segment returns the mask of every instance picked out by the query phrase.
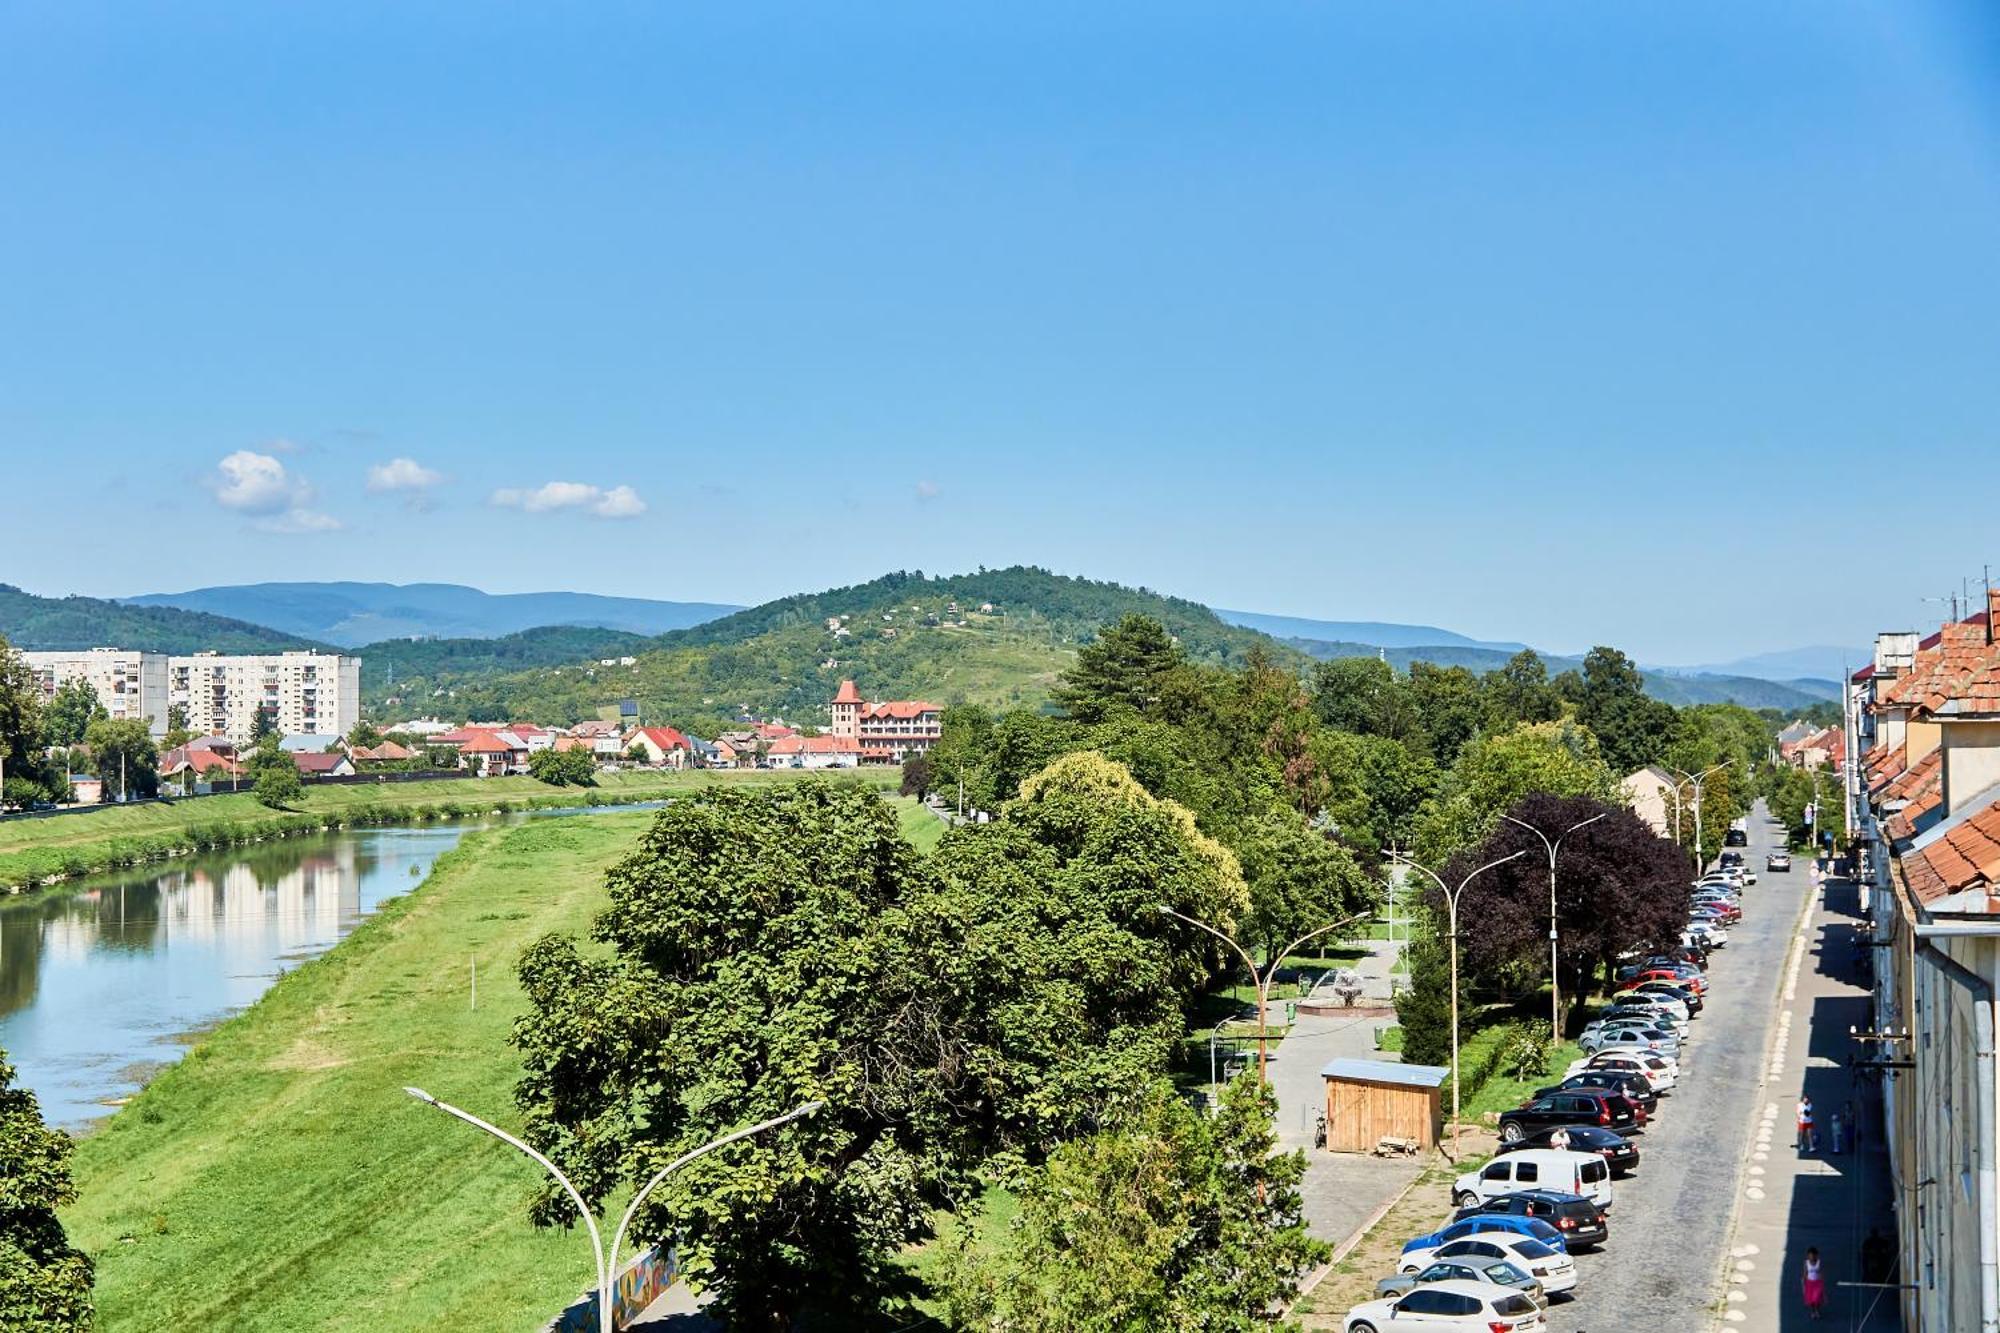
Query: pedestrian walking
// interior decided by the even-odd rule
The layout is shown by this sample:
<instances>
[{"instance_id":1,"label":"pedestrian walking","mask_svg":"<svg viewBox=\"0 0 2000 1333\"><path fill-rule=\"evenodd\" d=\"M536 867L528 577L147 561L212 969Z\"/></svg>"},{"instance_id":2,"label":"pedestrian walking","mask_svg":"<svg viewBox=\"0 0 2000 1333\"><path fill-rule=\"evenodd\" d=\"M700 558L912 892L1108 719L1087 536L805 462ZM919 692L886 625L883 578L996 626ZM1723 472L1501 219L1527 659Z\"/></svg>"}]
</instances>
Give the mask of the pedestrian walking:
<instances>
[{"instance_id":1,"label":"pedestrian walking","mask_svg":"<svg viewBox=\"0 0 2000 1333\"><path fill-rule=\"evenodd\" d=\"M1844 1132L1845 1124L1841 1112L1835 1112L1832 1116L1830 1122L1832 1153L1841 1156L1844 1152Z\"/></svg>"},{"instance_id":2,"label":"pedestrian walking","mask_svg":"<svg viewBox=\"0 0 2000 1333\"><path fill-rule=\"evenodd\" d=\"M1802 1095L1796 1107L1797 1129L1797 1149L1802 1153L1816 1152L1816 1139L1811 1098Z\"/></svg>"},{"instance_id":3,"label":"pedestrian walking","mask_svg":"<svg viewBox=\"0 0 2000 1333\"><path fill-rule=\"evenodd\" d=\"M1825 1280L1818 1250L1813 1246L1806 1251L1802 1274L1802 1292L1805 1305L1812 1319L1817 1320L1821 1318L1825 1299Z\"/></svg>"}]
</instances>

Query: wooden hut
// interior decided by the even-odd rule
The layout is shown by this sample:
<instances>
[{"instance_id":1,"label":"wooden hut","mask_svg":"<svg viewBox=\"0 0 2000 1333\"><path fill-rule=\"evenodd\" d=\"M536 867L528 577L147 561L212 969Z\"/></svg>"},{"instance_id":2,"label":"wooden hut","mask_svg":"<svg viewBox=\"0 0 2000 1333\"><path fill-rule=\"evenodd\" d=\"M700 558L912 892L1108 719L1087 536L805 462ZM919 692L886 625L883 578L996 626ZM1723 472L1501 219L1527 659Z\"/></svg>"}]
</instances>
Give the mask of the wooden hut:
<instances>
[{"instance_id":1,"label":"wooden hut","mask_svg":"<svg viewBox=\"0 0 2000 1333\"><path fill-rule=\"evenodd\" d=\"M1323 1067L1328 1150L1339 1152L1373 1152L1386 1139L1409 1141L1419 1150L1431 1149L1440 1141L1442 1124L1441 1085L1449 1074L1448 1068L1339 1057Z\"/></svg>"}]
</instances>

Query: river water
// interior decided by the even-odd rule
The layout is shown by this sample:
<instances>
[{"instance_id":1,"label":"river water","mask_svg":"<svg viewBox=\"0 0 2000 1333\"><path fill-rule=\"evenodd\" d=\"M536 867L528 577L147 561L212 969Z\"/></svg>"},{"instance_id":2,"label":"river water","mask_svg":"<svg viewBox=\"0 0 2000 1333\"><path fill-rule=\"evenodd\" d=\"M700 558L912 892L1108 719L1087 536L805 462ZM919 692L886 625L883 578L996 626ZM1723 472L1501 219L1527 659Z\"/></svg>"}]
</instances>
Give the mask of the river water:
<instances>
[{"instance_id":1,"label":"river water","mask_svg":"<svg viewBox=\"0 0 2000 1333\"><path fill-rule=\"evenodd\" d=\"M110 1113L160 1067L181 1057L190 1036L254 1002L284 972L332 947L381 904L416 887L439 855L455 846L473 823L347 830L277 840L81 880L76 885L0 902L0 1044L52 1124L77 1131Z\"/></svg>"}]
</instances>

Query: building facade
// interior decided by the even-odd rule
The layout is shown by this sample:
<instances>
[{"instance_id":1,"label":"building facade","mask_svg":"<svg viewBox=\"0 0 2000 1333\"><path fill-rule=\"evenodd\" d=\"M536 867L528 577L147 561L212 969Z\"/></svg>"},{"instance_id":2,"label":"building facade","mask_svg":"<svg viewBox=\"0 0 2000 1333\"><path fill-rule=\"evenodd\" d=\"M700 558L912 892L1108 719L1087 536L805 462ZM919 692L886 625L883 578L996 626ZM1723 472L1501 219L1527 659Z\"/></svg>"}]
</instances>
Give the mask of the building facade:
<instances>
[{"instance_id":1,"label":"building facade","mask_svg":"<svg viewBox=\"0 0 2000 1333\"><path fill-rule=\"evenodd\" d=\"M91 685L108 714L115 719L144 719L155 738L166 733L169 698L169 659L165 654L105 647L81 651L33 651L22 654L35 673L45 699L53 696L59 687L73 680L82 680Z\"/></svg>"},{"instance_id":2,"label":"building facade","mask_svg":"<svg viewBox=\"0 0 2000 1333\"><path fill-rule=\"evenodd\" d=\"M899 763L913 755L925 753L939 742L942 732L942 707L925 701L894 701L870 703L863 699L853 680L843 680L831 704L830 735L858 742L862 763Z\"/></svg>"},{"instance_id":3,"label":"building facade","mask_svg":"<svg viewBox=\"0 0 2000 1333\"><path fill-rule=\"evenodd\" d=\"M206 653L168 658L168 702L185 707L191 731L218 732L237 740L248 740L257 733L259 712L268 717L268 728L283 733L332 733L346 736L359 720L361 659L309 651L289 651L263 655L228 655Z\"/></svg>"}]
</instances>

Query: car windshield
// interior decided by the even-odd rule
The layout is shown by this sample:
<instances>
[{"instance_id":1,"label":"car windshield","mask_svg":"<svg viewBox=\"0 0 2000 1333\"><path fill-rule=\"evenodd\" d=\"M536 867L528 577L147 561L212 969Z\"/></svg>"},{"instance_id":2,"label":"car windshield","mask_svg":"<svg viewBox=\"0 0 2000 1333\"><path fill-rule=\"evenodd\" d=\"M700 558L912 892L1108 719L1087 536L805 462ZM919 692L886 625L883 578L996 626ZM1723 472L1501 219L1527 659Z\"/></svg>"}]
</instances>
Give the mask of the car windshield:
<instances>
[{"instance_id":1,"label":"car windshield","mask_svg":"<svg viewBox=\"0 0 2000 1333\"><path fill-rule=\"evenodd\" d=\"M1520 1282L1526 1275L1509 1263L1502 1261L1484 1267L1481 1271L1487 1279L1497 1285L1509 1286Z\"/></svg>"}]
</instances>

